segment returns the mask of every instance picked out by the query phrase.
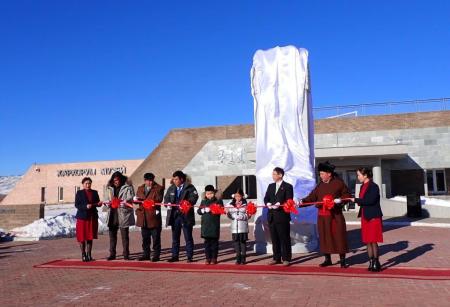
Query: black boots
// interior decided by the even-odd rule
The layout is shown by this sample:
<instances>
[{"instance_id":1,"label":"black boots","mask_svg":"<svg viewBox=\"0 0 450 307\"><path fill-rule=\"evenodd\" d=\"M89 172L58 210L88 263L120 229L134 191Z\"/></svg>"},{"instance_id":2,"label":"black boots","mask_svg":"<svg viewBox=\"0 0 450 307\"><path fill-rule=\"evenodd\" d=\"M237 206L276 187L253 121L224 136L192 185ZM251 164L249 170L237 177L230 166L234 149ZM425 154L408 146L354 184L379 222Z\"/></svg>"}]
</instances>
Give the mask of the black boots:
<instances>
[{"instance_id":1,"label":"black boots","mask_svg":"<svg viewBox=\"0 0 450 307\"><path fill-rule=\"evenodd\" d=\"M246 255L237 254L236 257L236 259L235 264L240 265L245 265L246 263Z\"/></svg>"},{"instance_id":2,"label":"black boots","mask_svg":"<svg viewBox=\"0 0 450 307\"><path fill-rule=\"evenodd\" d=\"M324 267L332 265L331 256L330 254L325 254L325 261L318 266L323 267Z\"/></svg>"},{"instance_id":3,"label":"black boots","mask_svg":"<svg viewBox=\"0 0 450 307\"><path fill-rule=\"evenodd\" d=\"M380 272L381 270L381 265L378 258L374 258L373 262L372 263L372 267L371 271L374 272Z\"/></svg>"},{"instance_id":4,"label":"black boots","mask_svg":"<svg viewBox=\"0 0 450 307\"><path fill-rule=\"evenodd\" d=\"M87 257L87 254L84 252L82 252L82 261L84 262L88 262L89 261Z\"/></svg>"},{"instance_id":5,"label":"black boots","mask_svg":"<svg viewBox=\"0 0 450 307\"><path fill-rule=\"evenodd\" d=\"M348 268L348 264L346 263L346 259L345 255L340 255L340 267L343 268Z\"/></svg>"},{"instance_id":6,"label":"black boots","mask_svg":"<svg viewBox=\"0 0 450 307\"><path fill-rule=\"evenodd\" d=\"M372 271L373 270L374 258L370 258L369 263L369 265L367 269L368 271Z\"/></svg>"},{"instance_id":7,"label":"black boots","mask_svg":"<svg viewBox=\"0 0 450 307\"><path fill-rule=\"evenodd\" d=\"M107 257L107 261L115 260L116 258L116 256L114 255L109 255L111 256Z\"/></svg>"},{"instance_id":8,"label":"black boots","mask_svg":"<svg viewBox=\"0 0 450 307\"><path fill-rule=\"evenodd\" d=\"M91 254L89 251L86 255L87 259L87 261L93 261L96 259L93 259Z\"/></svg>"}]
</instances>

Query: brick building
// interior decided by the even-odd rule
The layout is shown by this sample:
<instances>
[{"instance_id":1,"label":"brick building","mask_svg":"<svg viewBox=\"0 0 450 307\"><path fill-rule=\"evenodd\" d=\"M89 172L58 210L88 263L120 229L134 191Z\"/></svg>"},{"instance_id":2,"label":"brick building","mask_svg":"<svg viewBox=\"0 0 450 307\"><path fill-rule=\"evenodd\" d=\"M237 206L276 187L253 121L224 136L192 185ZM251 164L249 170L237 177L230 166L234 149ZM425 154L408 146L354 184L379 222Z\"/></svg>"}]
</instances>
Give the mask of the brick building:
<instances>
[{"instance_id":1,"label":"brick building","mask_svg":"<svg viewBox=\"0 0 450 307\"><path fill-rule=\"evenodd\" d=\"M243 188L251 199L256 197L254 125L235 125L214 127L179 129L172 129L154 150L143 160L102 161L79 163L33 165L7 196L0 204L1 212L6 212L15 206L26 205L37 208L45 204L73 203L75 192L81 185L81 178L87 175L93 178L93 188L99 190L101 197L111 173L115 170L123 171L128 176L135 187L142 183L144 172L154 172L157 181L167 188L173 171L180 169L185 171L199 191L203 191L204 185L213 184L223 192L223 198L228 199L238 186ZM405 195L417 192L422 195L448 195L450 190L450 111L437 111L345 118L331 118L315 120L315 133L314 138L316 163L328 160L337 166L337 172L354 192L358 191L355 169L362 166L373 167L374 180L381 187L384 200L397 195Z\"/></svg>"}]
</instances>

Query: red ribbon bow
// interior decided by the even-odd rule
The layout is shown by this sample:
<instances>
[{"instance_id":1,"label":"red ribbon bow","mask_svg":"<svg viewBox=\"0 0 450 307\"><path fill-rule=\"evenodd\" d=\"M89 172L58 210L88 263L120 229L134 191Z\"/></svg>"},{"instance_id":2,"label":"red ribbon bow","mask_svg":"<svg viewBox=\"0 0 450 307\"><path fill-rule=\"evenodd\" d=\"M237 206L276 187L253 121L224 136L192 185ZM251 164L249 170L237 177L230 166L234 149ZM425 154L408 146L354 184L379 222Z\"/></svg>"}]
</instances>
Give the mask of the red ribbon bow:
<instances>
[{"instance_id":1,"label":"red ribbon bow","mask_svg":"<svg viewBox=\"0 0 450 307\"><path fill-rule=\"evenodd\" d=\"M212 204L208 207L210 208L212 214L214 215L218 215L225 214L225 210L224 209L221 205L217 204Z\"/></svg>"},{"instance_id":2,"label":"red ribbon bow","mask_svg":"<svg viewBox=\"0 0 450 307\"><path fill-rule=\"evenodd\" d=\"M323 197L322 211L325 212L327 210L331 210L334 206L334 199L333 195L329 194L328 194Z\"/></svg>"},{"instance_id":3,"label":"red ribbon bow","mask_svg":"<svg viewBox=\"0 0 450 307\"><path fill-rule=\"evenodd\" d=\"M284 203L283 210L287 213L299 214L298 213L298 211L296 207L295 201L292 199L288 199L285 204Z\"/></svg>"},{"instance_id":4,"label":"red ribbon bow","mask_svg":"<svg viewBox=\"0 0 450 307\"><path fill-rule=\"evenodd\" d=\"M154 200L144 200L144 202L142 204L144 209L154 209L152 208L156 205L155 204Z\"/></svg>"},{"instance_id":5,"label":"red ribbon bow","mask_svg":"<svg viewBox=\"0 0 450 307\"><path fill-rule=\"evenodd\" d=\"M253 202L249 202L247 205L247 206L246 210L248 215L251 216L255 214L256 214L257 210L257 209L254 203Z\"/></svg>"},{"instance_id":6,"label":"red ribbon bow","mask_svg":"<svg viewBox=\"0 0 450 307\"><path fill-rule=\"evenodd\" d=\"M120 204L121 204L121 200L118 198L113 198L111 202L111 208L115 209L119 208Z\"/></svg>"},{"instance_id":7,"label":"red ribbon bow","mask_svg":"<svg viewBox=\"0 0 450 307\"><path fill-rule=\"evenodd\" d=\"M189 201L185 200L184 200L182 201L181 201L179 205L179 209L183 214L187 215L189 211L190 209L191 211L192 205Z\"/></svg>"}]
</instances>

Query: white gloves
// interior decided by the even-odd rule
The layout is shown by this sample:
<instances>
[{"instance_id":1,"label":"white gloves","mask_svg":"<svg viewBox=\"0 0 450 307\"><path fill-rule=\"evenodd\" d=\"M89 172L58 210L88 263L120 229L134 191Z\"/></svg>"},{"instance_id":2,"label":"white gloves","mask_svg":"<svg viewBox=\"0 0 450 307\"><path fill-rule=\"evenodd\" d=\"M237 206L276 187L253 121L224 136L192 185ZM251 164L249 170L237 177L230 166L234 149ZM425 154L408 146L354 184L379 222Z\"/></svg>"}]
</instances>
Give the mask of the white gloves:
<instances>
[{"instance_id":1,"label":"white gloves","mask_svg":"<svg viewBox=\"0 0 450 307\"><path fill-rule=\"evenodd\" d=\"M337 204L343 203L341 202L343 201L339 198L335 198L337 199L334 199L334 203Z\"/></svg>"},{"instance_id":2,"label":"white gloves","mask_svg":"<svg viewBox=\"0 0 450 307\"><path fill-rule=\"evenodd\" d=\"M272 205L271 203L267 203L266 206L270 209L277 209L279 208L281 204L278 202L276 204Z\"/></svg>"},{"instance_id":3,"label":"white gloves","mask_svg":"<svg viewBox=\"0 0 450 307\"><path fill-rule=\"evenodd\" d=\"M204 213L208 213L212 210L208 207L206 207L202 210L204 210Z\"/></svg>"},{"instance_id":4,"label":"white gloves","mask_svg":"<svg viewBox=\"0 0 450 307\"><path fill-rule=\"evenodd\" d=\"M155 214L158 215L160 214L160 211L158 210L157 209Z\"/></svg>"},{"instance_id":5,"label":"white gloves","mask_svg":"<svg viewBox=\"0 0 450 307\"><path fill-rule=\"evenodd\" d=\"M133 199L133 201L137 201L140 199L136 196L134 196Z\"/></svg>"}]
</instances>

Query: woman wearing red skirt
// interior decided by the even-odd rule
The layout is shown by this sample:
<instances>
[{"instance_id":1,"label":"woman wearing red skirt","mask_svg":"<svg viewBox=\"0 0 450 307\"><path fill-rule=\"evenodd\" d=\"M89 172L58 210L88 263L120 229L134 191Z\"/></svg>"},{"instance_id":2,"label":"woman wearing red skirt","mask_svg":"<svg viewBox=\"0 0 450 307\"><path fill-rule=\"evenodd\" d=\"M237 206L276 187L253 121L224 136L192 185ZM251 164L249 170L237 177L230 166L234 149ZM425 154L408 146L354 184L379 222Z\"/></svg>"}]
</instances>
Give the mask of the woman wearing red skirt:
<instances>
[{"instance_id":1,"label":"woman wearing red skirt","mask_svg":"<svg viewBox=\"0 0 450 307\"><path fill-rule=\"evenodd\" d=\"M88 177L82 179L83 190L77 191L75 198L75 207L78 209L76 215L77 222L76 223L76 238L79 243L82 254L82 261L86 262L95 260L91 256L93 239L97 239L98 227L98 215L97 208L99 201L99 196L97 191L91 189L92 180ZM87 252L85 251L87 246Z\"/></svg>"},{"instance_id":2,"label":"woman wearing red skirt","mask_svg":"<svg viewBox=\"0 0 450 307\"><path fill-rule=\"evenodd\" d=\"M373 174L369 168L361 168L357 170L357 178L362 184L361 189L359 194L359 198L355 198L352 200L361 206L358 215L361 219L361 230L363 243L367 244L367 251L370 260L368 270L370 271L379 272L381 269L381 265L378 256L378 243L383 242L382 223L382 212L380 204L380 193L378 185L372 181Z\"/></svg>"}]
</instances>

